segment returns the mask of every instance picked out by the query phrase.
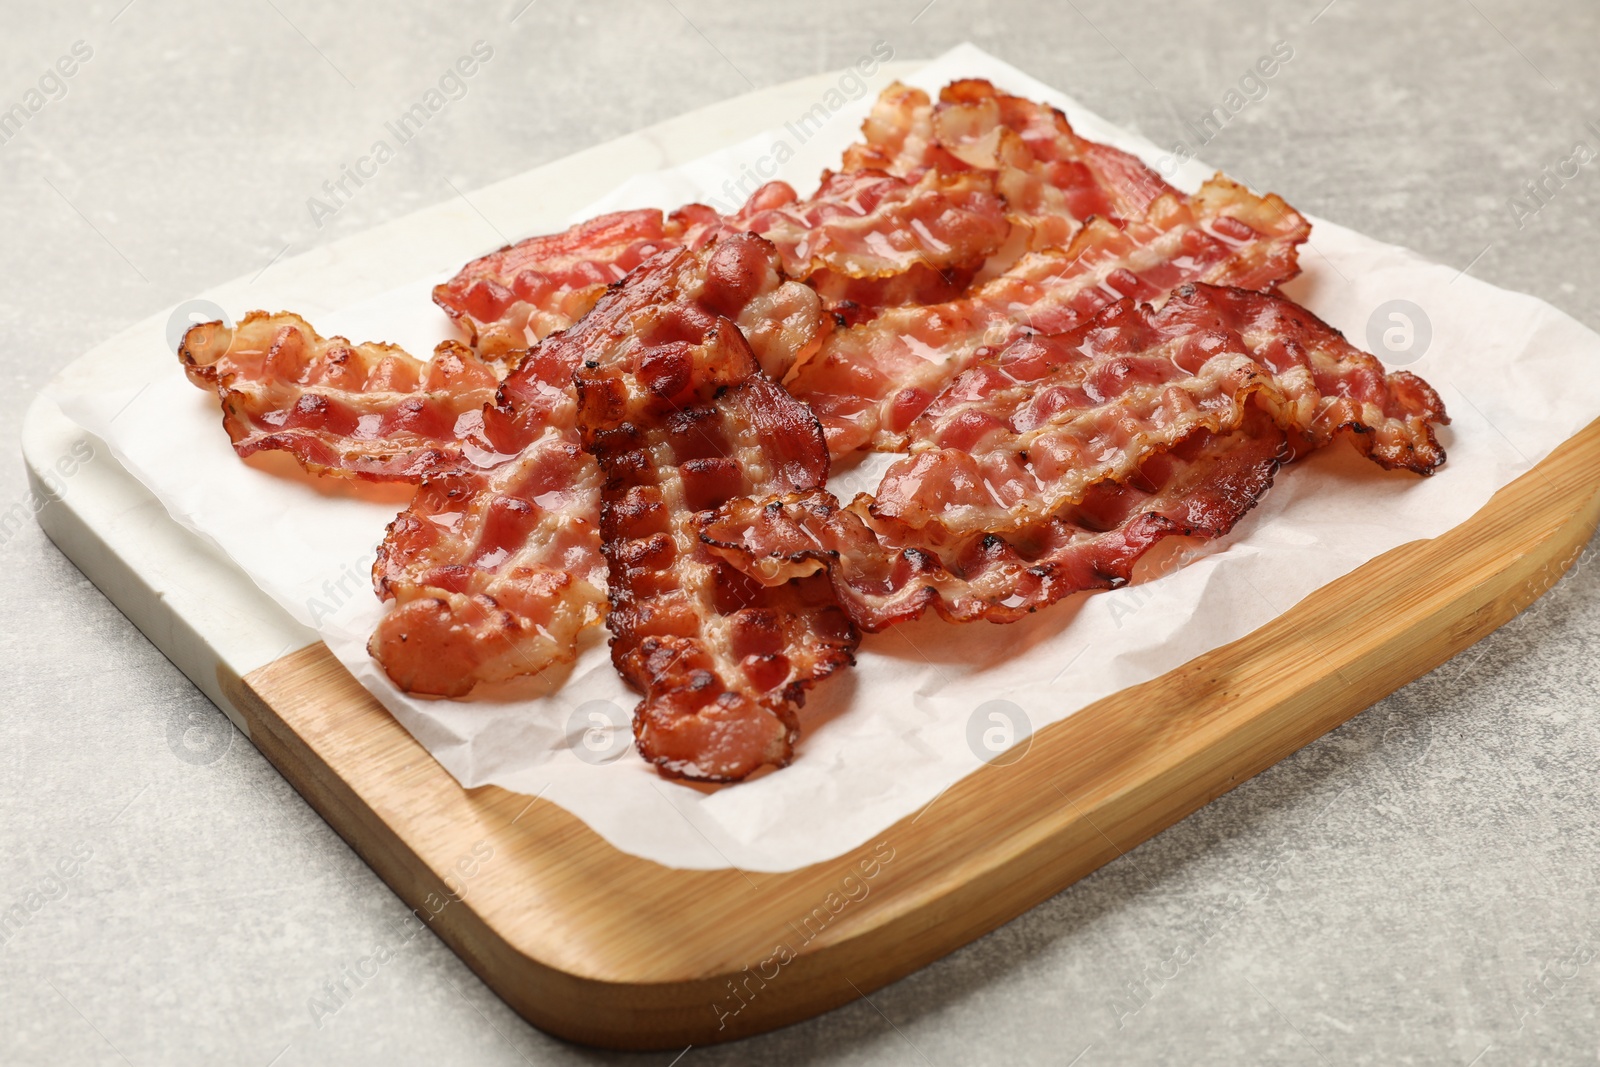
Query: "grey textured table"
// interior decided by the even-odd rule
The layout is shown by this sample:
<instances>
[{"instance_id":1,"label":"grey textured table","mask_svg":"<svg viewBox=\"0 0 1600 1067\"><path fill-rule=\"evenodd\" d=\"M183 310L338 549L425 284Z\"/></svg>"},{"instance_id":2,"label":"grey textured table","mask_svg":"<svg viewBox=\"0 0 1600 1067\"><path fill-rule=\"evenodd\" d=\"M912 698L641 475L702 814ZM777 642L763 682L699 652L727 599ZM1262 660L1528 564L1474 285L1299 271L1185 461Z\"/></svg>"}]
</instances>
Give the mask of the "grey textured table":
<instances>
[{"instance_id":1,"label":"grey textured table","mask_svg":"<svg viewBox=\"0 0 1600 1067\"><path fill-rule=\"evenodd\" d=\"M10 4L0 41L0 109L43 99L19 132L0 127L0 355L10 387L0 397L0 507L28 501L15 441L24 406L57 368L128 323L302 250L717 99L849 63L882 40L908 59L969 39L1163 143L1187 142L1216 164L1309 210L1547 300L1600 327L1600 160L1571 164L1578 141L1600 151L1600 8L1471 0L1412 6L1363 0L1164 4L805 3L775 8L664 0L567 7L544 0L351 10L299 0ZM736 1046L690 1050L681 1063L1592 1063L1600 1051L1600 807L1595 798L1600 580L1593 545L1578 569L1515 623L1298 754L992 935L907 979L822 1018ZM331 1017L314 1021L310 1001L347 966L389 941L404 907L202 697L30 524L5 535L0 807L0 913L22 902L27 920L0 929L0 1061L8 1063L669 1063L570 1047L526 1026L430 934L418 938ZM319 228L305 203L479 37L496 51L461 99ZM1294 57L1202 146L1193 124L1281 40ZM206 716L219 748L205 761L167 740L194 715Z\"/></svg>"}]
</instances>

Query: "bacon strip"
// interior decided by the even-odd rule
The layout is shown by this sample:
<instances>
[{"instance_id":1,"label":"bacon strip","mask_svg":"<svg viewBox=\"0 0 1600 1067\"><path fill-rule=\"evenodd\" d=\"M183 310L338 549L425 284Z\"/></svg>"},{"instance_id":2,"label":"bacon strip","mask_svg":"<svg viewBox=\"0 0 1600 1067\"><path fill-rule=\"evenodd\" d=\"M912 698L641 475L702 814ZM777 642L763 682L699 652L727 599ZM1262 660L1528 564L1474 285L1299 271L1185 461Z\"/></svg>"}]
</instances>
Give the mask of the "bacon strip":
<instances>
[{"instance_id":1,"label":"bacon strip","mask_svg":"<svg viewBox=\"0 0 1600 1067\"><path fill-rule=\"evenodd\" d=\"M829 459L813 415L764 374L736 322L776 294L804 293L819 316L817 298L803 286L783 280L773 245L755 236L733 235L702 251L665 254L637 271L583 322L601 321L576 373L579 433L606 476L600 513L611 605L612 657L620 672L646 694L634 717L639 750L665 774L705 780L737 780L763 766L787 763L797 731L796 712L810 685L851 661L857 636L820 577L763 588L710 554L701 544L693 514L736 497L813 490L825 481Z\"/></svg>"},{"instance_id":2,"label":"bacon strip","mask_svg":"<svg viewBox=\"0 0 1600 1067\"><path fill-rule=\"evenodd\" d=\"M379 598L397 602L369 641L369 651L395 683L407 692L462 697L477 684L535 673L574 658L580 631L601 619L605 603L605 567L599 533L600 471L577 437L573 372L582 354L581 327L557 335L531 350L500 386L492 404L461 423L460 455L425 481L411 504L388 528L372 573Z\"/></svg>"},{"instance_id":3,"label":"bacon strip","mask_svg":"<svg viewBox=\"0 0 1600 1067\"><path fill-rule=\"evenodd\" d=\"M741 498L699 519L700 535L717 554L761 581L784 581L826 570L842 607L858 627L871 633L920 616L929 606L950 622L1011 622L1074 593L1126 585L1138 557L1159 541L1174 534L1214 539L1227 533L1264 493L1287 454L1284 438L1263 412L1252 411L1242 431L1222 436L1201 430L1167 452L1151 457L1129 484L1099 483L1081 504L1007 537L981 532L932 540L928 533L871 514L866 494L842 509L825 489L762 499Z\"/></svg>"},{"instance_id":4,"label":"bacon strip","mask_svg":"<svg viewBox=\"0 0 1600 1067\"><path fill-rule=\"evenodd\" d=\"M400 688L413 693L457 697L468 694L476 684L535 673L574 657L579 632L600 620L606 599L598 520L601 475L580 446L569 419L564 427L552 426L519 453L485 469L464 462L425 481L411 504L388 527L372 573L380 599L397 601L370 639L368 650Z\"/></svg>"},{"instance_id":5,"label":"bacon strip","mask_svg":"<svg viewBox=\"0 0 1600 1067\"><path fill-rule=\"evenodd\" d=\"M1024 336L960 375L911 426L912 453L888 468L871 512L919 528L935 522L949 531L1004 533L1049 517L1102 481L1126 482L1147 458L1202 429L1224 434L1240 427L1252 402L1265 408L1302 448L1323 447L1337 435L1351 436L1363 453L1383 466L1430 474L1445 458L1431 427L1448 419L1434 390L1406 371L1386 374L1379 360L1351 346L1337 331L1287 299L1252 291L1191 284L1180 288L1159 310L1124 297L1077 329L1059 337Z\"/></svg>"},{"instance_id":6,"label":"bacon strip","mask_svg":"<svg viewBox=\"0 0 1600 1067\"><path fill-rule=\"evenodd\" d=\"M253 311L231 329L220 322L202 323L188 330L178 351L188 376L198 387L215 390L222 401L225 428L241 458L262 450L286 450L313 474L383 481L417 481L446 462L455 451L461 421L470 420L494 395L498 375L468 349L451 341L440 345L431 361L423 362L390 344L352 344L342 337L322 338L302 317Z\"/></svg>"},{"instance_id":7,"label":"bacon strip","mask_svg":"<svg viewBox=\"0 0 1600 1067\"><path fill-rule=\"evenodd\" d=\"M572 324L593 306L605 289L659 250L677 247L698 248L719 234L758 231L777 245L789 277L812 280L827 299L855 318L889 303L944 298L960 290L1009 233L1004 208L987 176L926 173L909 179L869 170L846 174L825 173L819 191L803 202L786 182L771 182L757 190L739 212L724 218L705 205L691 204L666 217L651 209L605 214L557 234L530 238L469 263L452 280L434 288L434 300L465 329L484 358L500 359Z\"/></svg>"},{"instance_id":8,"label":"bacon strip","mask_svg":"<svg viewBox=\"0 0 1600 1067\"><path fill-rule=\"evenodd\" d=\"M619 280L658 250L703 242L706 234L719 228L722 220L712 208L691 205L668 217L653 209L609 213L580 223L560 233L529 238L470 262L450 281L434 287L432 299L466 331L474 348L486 359L499 360L577 322L595 303L609 284Z\"/></svg>"},{"instance_id":9,"label":"bacon strip","mask_svg":"<svg viewBox=\"0 0 1600 1067\"><path fill-rule=\"evenodd\" d=\"M792 376L789 389L817 410L834 456L868 446L884 452L904 449L907 429L944 386L985 354L1023 332L1060 333L1073 328L1107 304L1124 297L1154 298L1192 280L1268 291L1297 274L1297 247L1310 232L1307 222L1273 194L1261 198L1219 174L1188 199L1166 194L1152 204L1144 217L1122 229L1093 218L1061 252L1030 253L1006 273L983 284L963 298L937 305L888 309L869 322L832 334L820 353Z\"/></svg>"},{"instance_id":10,"label":"bacon strip","mask_svg":"<svg viewBox=\"0 0 1600 1067\"><path fill-rule=\"evenodd\" d=\"M1009 229L1003 202L995 195L991 178L980 174L947 174L930 170L904 179L868 169L847 173L824 172L818 193L802 202L787 184L774 181L756 192L742 210L727 220L726 232L750 231L764 236L778 248L786 275L809 282L832 308L856 319L886 306L948 298L964 289L984 260L1006 240Z\"/></svg>"},{"instance_id":11,"label":"bacon strip","mask_svg":"<svg viewBox=\"0 0 1600 1067\"><path fill-rule=\"evenodd\" d=\"M1017 231L1013 249L989 269L1004 268L1023 251L1065 246L1084 222L1094 215L1118 224L1140 218L1157 198L1177 192L1132 154L1079 136L1059 109L997 91L987 80L963 79L944 87L936 106L924 92L895 83L883 91L863 127L865 141L845 150L845 170L873 168L907 176L928 168L951 173L971 168L992 173Z\"/></svg>"}]
</instances>

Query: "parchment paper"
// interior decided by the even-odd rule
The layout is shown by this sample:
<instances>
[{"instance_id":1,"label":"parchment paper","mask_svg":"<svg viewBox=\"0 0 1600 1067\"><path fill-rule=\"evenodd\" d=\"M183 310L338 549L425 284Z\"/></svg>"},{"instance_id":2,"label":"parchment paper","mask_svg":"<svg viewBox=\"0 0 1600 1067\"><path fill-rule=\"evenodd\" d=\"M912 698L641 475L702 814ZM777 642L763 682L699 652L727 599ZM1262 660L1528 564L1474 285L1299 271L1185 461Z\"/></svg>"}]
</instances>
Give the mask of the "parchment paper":
<instances>
[{"instance_id":1,"label":"parchment paper","mask_svg":"<svg viewBox=\"0 0 1600 1067\"><path fill-rule=\"evenodd\" d=\"M56 397L69 416L100 437L181 523L215 543L292 616L314 627L337 656L463 786L493 784L560 803L622 850L674 867L788 870L834 857L920 809L994 753L1101 697L1151 678L1261 626L1314 590L1394 546L1447 531L1600 414L1600 337L1536 298L1505 291L1328 222L1317 221L1290 293L1365 348L1373 318L1403 346L1405 323L1389 318L1385 305L1401 299L1423 313L1429 336L1423 353L1416 312L1408 309L1412 351L1397 358L1438 388L1455 423L1441 434L1450 460L1432 479L1383 472L1341 443L1280 474L1275 486L1227 539L1200 547L1186 565L1149 582L1068 601L1016 625L952 627L933 618L864 640L857 668L815 690L794 764L737 786L708 790L662 780L629 750L628 716L637 699L614 673L597 629L572 668L459 701L420 700L399 694L365 653L365 641L384 611L367 584L375 547L406 494L367 500L298 474L290 461L240 463L220 427L216 399L188 385L174 358L143 388ZM863 95L803 142L778 114L771 132L678 169L630 179L588 211L729 201L726 184L760 168L807 192L855 133L872 100ZM428 298L431 277L314 323L325 334L399 342L419 356L453 333ZM976 76L1063 108L1079 131L1159 161L1160 149L1101 120L1071 99L969 45L924 67L910 82L933 92L953 77ZM834 475L841 497L875 484L878 460ZM1193 160L1168 177L1187 191L1212 173Z\"/></svg>"}]
</instances>

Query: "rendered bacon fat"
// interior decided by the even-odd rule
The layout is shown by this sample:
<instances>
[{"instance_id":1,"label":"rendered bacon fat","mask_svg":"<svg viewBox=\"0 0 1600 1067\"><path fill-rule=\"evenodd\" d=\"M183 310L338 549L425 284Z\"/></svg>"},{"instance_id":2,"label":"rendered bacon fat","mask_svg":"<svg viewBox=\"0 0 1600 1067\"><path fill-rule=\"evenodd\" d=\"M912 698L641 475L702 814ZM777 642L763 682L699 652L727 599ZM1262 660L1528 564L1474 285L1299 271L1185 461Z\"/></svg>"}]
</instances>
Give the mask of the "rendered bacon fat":
<instances>
[{"instance_id":1,"label":"rendered bacon fat","mask_svg":"<svg viewBox=\"0 0 1600 1067\"><path fill-rule=\"evenodd\" d=\"M933 522L950 531L1005 533L1053 515L1102 481L1126 482L1147 458L1202 429L1225 434L1241 426L1252 402L1267 410L1300 450L1325 446L1338 434L1348 435L1365 454L1383 466L1428 474L1445 459L1432 428L1448 419L1433 389L1407 371L1387 373L1377 359L1351 346L1337 331L1283 297L1193 283L1179 289L1159 310L1126 298L1108 306L1080 328L1059 337L1025 335L960 375L910 427L911 453L886 471L871 511L918 528Z\"/></svg>"},{"instance_id":2,"label":"rendered bacon fat","mask_svg":"<svg viewBox=\"0 0 1600 1067\"><path fill-rule=\"evenodd\" d=\"M1242 432L1219 436L1201 430L1170 451L1152 457L1129 484L1099 483L1082 503L1008 537L981 532L940 537L871 515L865 494L844 508L825 489L759 500L740 498L699 519L702 536L711 549L762 581L783 581L825 570L841 604L858 627L871 633L920 616L930 606L951 622L1011 622L1074 593L1126 584L1140 555L1173 534L1209 538L1225 535L1269 486L1286 450L1283 436L1260 411L1254 411Z\"/></svg>"},{"instance_id":3,"label":"rendered bacon fat","mask_svg":"<svg viewBox=\"0 0 1600 1067\"><path fill-rule=\"evenodd\" d=\"M446 462L457 446L459 423L471 420L494 395L498 376L467 348L452 342L440 345L431 361L424 362L389 344L352 344L341 337L323 338L298 315L255 311L231 328L220 322L199 324L188 330L178 352L190 380L202 388L214 389L221 399L225 428L241 458L263 450L286 450L311 473L387 481L416 481Z\"/></svg>"},{"instance_id":4,"label":"rendered bacon fat","mask_svg":"<svg viewBox=\"0 0 1600 1067\"><path fill-rule=\"evenodd\" d=\"M1306 221L1275 196L1260 197L1218 175L1188 199L1168 194L1153 202L1145 216L1123 228L1092 218L1065 250L1027 255L1007 272L972 290L967 296L944 304L887 309L872 321L831 334L820 353L798 371L789 387L818 412L834 456L868 446L881 451L901 451L910 425L945 386L978 359L1024 332L1053 334L1070 330L1106 305L1124 297L1155 298L1191 280L1268 291L1297 274L1297 248L1310 231Z\"/></svg>"},{"instance_id":5,"label":"rendered bacon fat","mask_svg":"<svg viewBox=\"0 0 1600 1067\"><path fill-rule=\"evenodd\" d=\"M762 307L807 302L818 324L821 308L810 289L783 279L773 245L755 236L733 234L700 251L666 253L637 270L583 322L602 321L577 370L580 436L605 473L600 523L607 560L613 659L621 673L646 694L634 717L638 746L663 773L705 780L733 780L789 760L797 730L796 711L809 685L851 661L857 636L820 575L765 588L709 553L699 539L694 514L739 496L779 494L818 488L827 476L828 458L815 417L766 375L737 323Z\"/></svg>"}]
</instances>

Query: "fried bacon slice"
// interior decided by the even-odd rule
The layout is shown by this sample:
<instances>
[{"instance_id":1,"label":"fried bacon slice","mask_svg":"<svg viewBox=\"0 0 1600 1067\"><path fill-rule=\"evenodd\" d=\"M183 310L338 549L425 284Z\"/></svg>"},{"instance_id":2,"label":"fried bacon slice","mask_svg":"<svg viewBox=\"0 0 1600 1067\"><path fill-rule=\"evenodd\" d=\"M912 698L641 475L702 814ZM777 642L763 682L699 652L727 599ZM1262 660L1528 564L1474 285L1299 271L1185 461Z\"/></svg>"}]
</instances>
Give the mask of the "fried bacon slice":
<instances>
[{"instance_id":1,"label":"fried bacon slice","mask_svg":"<svg viewBox=\"0 0 1600 1067\"><path fill-rule=\"evenodd\" d=\"M579 320L610 286L656 252L666 248L702 243L708 233L720 228L722 220L713 209L693 204L668 217L653 209L614 212L582 222L560 233L529 238L468 263L452 280L434 287L432 299L468 333L472 345L485 359L500 360Z\"/></svg>"},{"instance_id":2,"label":"fried bacon slice","mask_svg":"<svg viewBox=\"0 0 1600 1067\"><path fill-rule=\"evenodd\" d=\"M1149 457L1202 429L1225 435L1241 426L1253 402L1269 412L1301 452L1324 446L1342 434L1379 465L1427 475L1445 459L1432 425L1449 421L1439 398L1424 381L1405 371L1387 373L1378 359L1353 347L1335 330L1290 300L1249 290L1191 284L1180 287L1159 310L1125 297L1065 336L1024 335L961 374L910 427L911 453L889 467L877 492L871 513L918 528L937 522L945 531L1006 533L1047 518L1103 481L1126 482Z\"/></svg>"},{"instance_id":3,"label":"fried bacon slice","mask_svg":"<svg viewBox=\"0 0 1600 1067\"><path fill-rule=\"evenodd\" d=\"M369 640L368 651L400 688L411 693L463 697L477 684L537 673L573 658L580 631L601 620L606 598L598 519L600 476L596 464L581 448L569 418L565 426L552 426L517 454L485 468L464 461L423 481L414 500L388 527L372 573L380 599L397 602Z\"/></svg>"},{"instance_id":4,"label":"fried bacon slice","mask_svg":"<svg viewBox=\"0 0 1600 1067\"><path fill-rule=\"evenodd\" d=\"M883 91L863 127L864 141L845 150L844 170L871 168L908 176L929 168L949 173L971 169L994 174L996 191L1005 199L1016 230L1010 251L990 268L1003 268L1024 251L1063 247L1092 215L1117 224L1141 218L1157 198L1177 192L1131 153L1079 136L1059 109L1001 92L985 79L962 79L945 86L936 105L924 92L895 83Z\"/></svg>"},{"instance_id":5,"label":"fried bacon slice","mask_svg":"<svg viewBox=\"0 0 1600 1067\"><path fill-rule=\"evenodd\" d=\"M882 90L862 126L863 140L846 147L843 153L841 169L847 172L868 169L903 175L930 168L951 172L967 169L967 165L943 147L933 126L933 104L926 92L895 81Z\"/></svg>"},{"instance_id":6,"label":"fried bacon slice","mask_svg":"<svg viewBox=\"0 0 1600 1067\"><path fill-rule=\"evenodd\" d=\"M446 462L456 449L462 420L470 422L495 393L499 376L470 350L452 341L439 345L432 360L421 361L390 344L353 344L341 337L323 338L297 314L253 311L232 328L220 322L201 323L187 330L178 352L188 377L200 388L216 391L221 400L225 429L241 458L263 450L286 450L312 474L382 481L414 482Z\"/></svg>"},{"instance_id":7,"label":"fried bacon slice","mask_svg":"<svg viewBox=\"0 0 1600 1067\"><path fill-rule=\"evenodd\" d=\"M902 451L910 425L944 387L976 360L1025 332L1052 334L1070 330L1108 304L1125 297L1156 299L1183 283L1197 281L1269 291L1298 273L1297 247L1309 234L1309 224L1274 194L1262 198L1218 174L1188 199L1170 194L1157 199L1142 218L1122 228L1091 218L1065 250L1028 254L1011 269L955 300L935 305L887 309L871 321L832 333L817 356L801 367L787 384L819 413L833 456L868 447L881 451Z\"/></svg>"},{"instance_id":8,"label":"fried bacon slice","mask_svg":"<svg viewBox=\"0 0 1600 1067\"><path fill-rule=\"evenodd\" d=\"M1170 450L1151 457L1128 483L1100 482L1077 505L1005 537L985 532L939 536L872 515L865 493L843 508L825 489L761 499L741 498L697 519L707 547L759 581L786 581L823 571L830 575L838 601L859 629L872 633L921 616L930 606L948 621L1010 623L1075 593L1126 585L1140 556L1162 539L1179 535L1208 539L1225 535L1269 487L1287 453L1284 436L1261 410L1252 410L1240 432L1222 435L1199 430Z\"/></svg>"},{"instance_id":9,"label":"fried bacon slice","mask_svg":"<svg viewBox=\"0 0 1600 1067\"><path fill-rule=\"evenodd\" d=\"M612 657L620 673L645 694L634 718L638 748L664 774L704 780L739 780L763 766L787 763L797 731L797 710L811 684L851 662L857 635L820 576L763 587L711 554L700 541L694 514L740 496L763 496L818 489L827 477L828 457L816 418L767 375L737 324L765 305L807 303L820 331L821 306L811 289L783 278L776 249L759 236L724 235L706 250L666 253L631 274L577 329L588 337L576 375L579 434L605 475L600 512L611 609Z\"/></svg>"},{"instance_id":10,"label":"fried bacon slice","mask_svg":"<svg viewBox=\"0 0 1600 1067\"><path fill-rule=\"evenodd\" d=\"M787 183L772 182L759 188L739 211L725 218L705 205L691 204L668 216L649 209L601 215L558 234L530 238L469 263L453 279L434 288L434 299L466 332L485 359L501 359L578 320L607 288L660 249L680 247L698 248L719 234L757 231L777 245L788 276L811 281L831 304L855 319L888 304L948 298L961 290L1010 232L1004 206L988 175L928 173L909 178L862 170L847 174L824 173L819 191L803 201Z\"/></svg>"},{"instance_id":11,"label":"fried bacon slice","mask_svg":"<svg viewBox=\"0 0 1600 1067\"><path fill-rule=\"evenodd\" d=\"M607 602L599 526L601 472L578 438L573 377L589 331L580 326L552 336L529 351L502 383L492 402L464 423L459 457L424 481L412 503L388 527L372 572L379 599L397 603L370 638L368 649L396 685L411 693L460 697L478 685L536 673L573 659L581 630L602 620Z\"/></svg>"},{"instance_id":12,"label":"fried bacon slice","mask_svg":"<svg viewBox=\"0 0 1600 1067\"><path fill-rule=\"evenodd\" d=\"M824 172L818 192L802 202L785 182L772 182L757 191L725 227L728 232L753 231L775 243L788 276L809 282L831 308L852 319L864 318L882 307L949 299L966 287L987 256L999 248L1009 233L1005 205L995 193L991 177L977 173L953 174L929 170L906 179L867 169L846 173Z\"/></svg>"}]
</instances>

